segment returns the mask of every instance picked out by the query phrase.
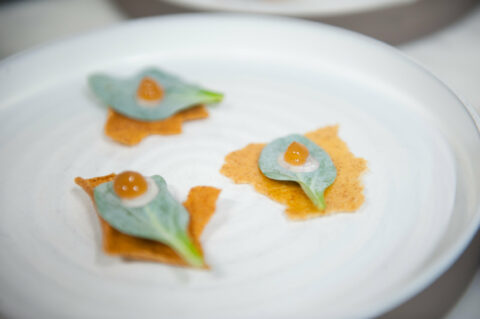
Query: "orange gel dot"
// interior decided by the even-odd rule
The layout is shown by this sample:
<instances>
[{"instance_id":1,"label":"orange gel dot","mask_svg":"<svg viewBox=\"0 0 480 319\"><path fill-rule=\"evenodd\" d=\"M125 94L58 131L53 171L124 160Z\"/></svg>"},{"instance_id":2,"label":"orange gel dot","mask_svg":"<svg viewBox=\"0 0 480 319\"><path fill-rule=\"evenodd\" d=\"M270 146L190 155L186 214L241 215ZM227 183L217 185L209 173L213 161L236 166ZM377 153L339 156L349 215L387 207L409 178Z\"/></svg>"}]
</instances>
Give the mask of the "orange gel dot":
<instances>
[{"instance_id":1,"label":"orange gel dot","mask_svg":"<svg viewBox=\"0 0 480 319\"><path fill-rule=\"evenodd\" d=\"M136 172L130 171L126 171L117 175L113 181L113 188L115 192L120 198L127 199L132 199L141 195L145 193L148 187L147 182L144 177L140 174Z\"/></svg>"},{"instance_id":2,"label":"orange gel dot","mask_svg":"<svg viewBox=\"0 0 480 319\"><path fill-rule=\"evenodd\" d=\"M144 77L141 81L138 87L137 92L137 97L141 100L143 100L149 102L156 102L160 101L163 97L164 95L164 91L162 87L153 79L148 77Z\"/></svg>"},{"instance_id":3,"label":"orange gel dot","mask_svg":"<svg viewBox=\"0 0 480 319\"><path fill-rule=\"evenodd\" d=\"M299 165L303 165L306 161L309 155L309 152L306 146L300 143L296 142L292 142L288 147L286 151L285 150L284 158L285 162L289 163L289 164L298 166Z\"/></svg>"}]
</instances>

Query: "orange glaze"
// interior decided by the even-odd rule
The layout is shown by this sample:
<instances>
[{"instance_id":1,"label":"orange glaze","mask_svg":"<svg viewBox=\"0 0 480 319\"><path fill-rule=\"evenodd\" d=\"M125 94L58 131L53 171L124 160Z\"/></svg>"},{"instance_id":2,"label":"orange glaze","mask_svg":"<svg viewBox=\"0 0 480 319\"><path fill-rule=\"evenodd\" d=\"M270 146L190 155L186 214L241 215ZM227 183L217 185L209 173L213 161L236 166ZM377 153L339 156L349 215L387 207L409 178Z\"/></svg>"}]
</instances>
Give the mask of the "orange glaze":
<instances>
[{"instance_id":1,"label":"orange glaze","mask_svg":"<svg viewBox=\"0 0 480 319\"><path fill-rule=\"evenodd\" d=\"M130 171L126 171L117 175L113 181L113 188L115 192L120 198L125 199L132 199L138 197L146 192L148 187L147 182L144 177L140 174L136 172Z\"/></svg>"},{"instance_id":2,"label":"orange glaze","mask_svg":"<svg viewBox=\"0 0 480 319\"><path fill-rule=\"evenodd\" d=\"M164 91L162 87L153 79L149 77L144 77L141 81L138 87L137 92L137 97L141 100L149 102L159 102L164 96Z\"/></svg>"},{"instance_id":3,"label":"orange glaze","mask_svg":"<svg viewBox=\"0 0 480 319\"><path fill-rule=\"evenodd\" d=\"M289 163L288 164L297 166L302 165L305 163L309 155L309 152L306 146L300 143L294 141L290 144L285 152L284 157L285 162Z\"/></svg>"}]
</instances>

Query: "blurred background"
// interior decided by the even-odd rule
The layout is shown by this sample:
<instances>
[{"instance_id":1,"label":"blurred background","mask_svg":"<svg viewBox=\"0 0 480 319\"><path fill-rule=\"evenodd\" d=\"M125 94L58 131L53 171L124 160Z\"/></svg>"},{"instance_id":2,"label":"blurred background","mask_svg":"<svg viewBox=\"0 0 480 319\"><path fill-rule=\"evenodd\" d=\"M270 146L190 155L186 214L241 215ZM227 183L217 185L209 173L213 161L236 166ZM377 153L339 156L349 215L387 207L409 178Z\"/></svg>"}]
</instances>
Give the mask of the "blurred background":
<instances>
[{"instance_id":1,"label":"blurred background","mask_svg":"<svg viewBox=\"0 0 480 319\"><path fill-rule=\"evenodd\" d=\"M454 90L464 101L480 112L480 0L474 0L22 0L0 0L0 61L21 51L50 42L137 18L194 12L222 12L276 14L326 23L355 31L389 43L424 66ZM478 232L470 246L448 272L422 293L399 307L386 314L381 318L430 318L467 319L480 318L480 236Z\"/></svg>"}]
</instances>

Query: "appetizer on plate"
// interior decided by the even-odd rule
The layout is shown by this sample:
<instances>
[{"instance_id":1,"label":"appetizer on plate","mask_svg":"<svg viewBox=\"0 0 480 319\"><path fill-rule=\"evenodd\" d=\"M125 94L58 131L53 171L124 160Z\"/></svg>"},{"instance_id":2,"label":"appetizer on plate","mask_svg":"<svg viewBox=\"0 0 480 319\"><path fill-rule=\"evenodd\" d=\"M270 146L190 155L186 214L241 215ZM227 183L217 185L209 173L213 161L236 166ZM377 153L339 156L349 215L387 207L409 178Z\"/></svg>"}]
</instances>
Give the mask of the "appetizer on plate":
<instances>
[{"instance_id":1,"label":"appetizer on plate","mask_svg":"<svg viewBox=\"0 0 480 319\"><path fill-rule=\"evenodd\" d=\"M182 122L190 120L200 119L208 117L208 112L205 107L206 104L217 103L223 99L223 94L207 90L199 86L188 83L173 75L155 68L148 68L129 78L117 78L101 73L91 75L88 80L90 87L98 98L109 107L109 111L105 127L105 134L114 140L123 144L130 145L138 144L145 137L154 134L166 135L173 134L180 134L182 130Z\"/></svg>"},{"instance_id":2,"label":"appetizer on plate","mask_svg":"<svg viewBox=\"0 0 480 319\"><path fill-rule=\"evenodd\" d=\"M334 182L337 172L335 167L328 154L316 144L307 138L298 134L294 134L281 138L276 139L265 146L261 152L258 164L261 171L268 178L281 181L292 181L297 182L305 193L316 207L321 210L325 209L324 190Z\"/></svg>"},{"instance_id":3,"label":"appetizer on plate","mask_svg":"<svg viewBox=\"0 0 480 319\"><path fill-rule=\"evenodd\" d=\"M168 190L165 180L159 176L143 177L139 172L127 171L117 175L113 174L87 179L76 177L75 182L89 194L93 202L102 225L103 239L103 248L106 253L113 255L119 255L131 259L150 260L175 265L207 268L204 258L199 238L204 228L215 211L216 202L220 192L217 188L205 186L198 186L191 189L187 199L183 205L175 200Z\"/></svg>"},{"instance_id":4,"label":"appetizer on plate","mask_svg":"<svg viewBox=\"0 0 480 319\"><path fill-rule=\"evenodd\" d=\"M352 212L358 209L364 201L363 188L360 178L367 167L365 159L353 156L344 141L338 137L338 126L328 126L305 134L304 136L296 134L277 139L268 144L250 144L242 149L229 153L225 158L225 162L221 169L221 173L236 183L242 184L247 183L253 185L255 190L287 206L286 213L290 219L305 219L335 212Z\"/></svg>"}]
</instances>

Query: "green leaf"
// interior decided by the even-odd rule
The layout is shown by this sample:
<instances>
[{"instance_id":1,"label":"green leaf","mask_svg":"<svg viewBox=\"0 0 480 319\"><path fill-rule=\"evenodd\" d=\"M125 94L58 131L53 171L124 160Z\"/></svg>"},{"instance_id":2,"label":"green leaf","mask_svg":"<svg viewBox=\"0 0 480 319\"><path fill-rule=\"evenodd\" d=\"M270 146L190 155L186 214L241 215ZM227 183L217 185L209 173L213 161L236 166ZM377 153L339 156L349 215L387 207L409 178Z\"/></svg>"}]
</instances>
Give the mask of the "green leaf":
<instances>
[{"instance_id":1,"label":"green leaf","mask_svg":"<svg viewBox=\"0 0 480 319\"><path fill-rule=\"evenodd\" d=\"M261 171L265 176L271 179L285 181L293 181L297 182L316 207L320 209L325 209L324 190L334 182L337 172L332 160L326 152L316 144L302 135L294 134L282 138L278 138L265 146L261 153L258 164ZM284 167L279 164L279 158L283 158L283 155L290 144L295 141L306 146L309 151L310 155L318 164L318 168L310 172L296 172Z\"/></svg>"},{"instance_id":2,"label":"green leaf","mask_svg":"<svg viewBox=\"0 0 480 319\"><path fill-rule=\"evenodd\" d=\"M153 68L148 68L133 76L125 79L112 77L105 74L100 73L89 76L88 81L91 88L98 98L104 103L123 115L136 119L146 121L151 121L165 119L178 112L192 107L199 104L207 104L220 102L223 98L223 94L207 90L199 86L185 82L181 79L166 72ZM150 77L157 81L163 88L165 93L164 97L157 105L148 107L140 105L137 99L137 89L141 81L145 77Z\"/></svg>"},{"instance_id":3,"label":"green leaf","mask_svg":"<svg viewBox=\"0 0 480 319\"><path fill-rule=\"evenodd\" d=\"M105 221L120 232L137 237L145 238L158 241L167 245L173 249L186 261L193 266L200 267L204 265L203 257L194 245L188 235L187 231L189 220L189 214L181 203L177 202L168 191L166 183L162 177L156 175L151 177L154 181L158 188L158 194L150 202L143 206L137 207L129 207L124 205L121 200L115 193L113 189L113 182L104 183L98 186L94 190L94 197L99 213Z\"/></svg>"}]
</instances>

